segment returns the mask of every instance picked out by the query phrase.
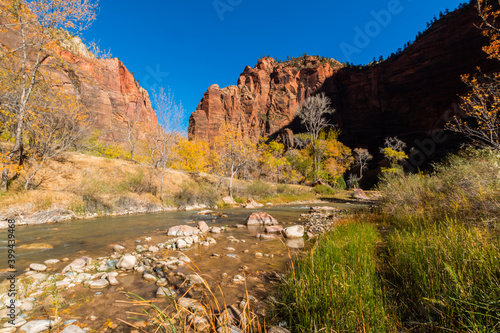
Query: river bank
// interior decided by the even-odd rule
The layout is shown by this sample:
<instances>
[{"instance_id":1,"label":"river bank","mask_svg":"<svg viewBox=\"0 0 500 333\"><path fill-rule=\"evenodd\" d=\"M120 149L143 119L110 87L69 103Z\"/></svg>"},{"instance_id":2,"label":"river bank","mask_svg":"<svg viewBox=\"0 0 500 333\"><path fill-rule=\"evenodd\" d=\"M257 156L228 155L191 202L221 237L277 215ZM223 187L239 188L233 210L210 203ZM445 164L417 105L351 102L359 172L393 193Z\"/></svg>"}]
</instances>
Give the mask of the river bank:
<instances>
[{"instance_id":1,"label":"river bank","mask_svg":"<svg viewBox=\"0 0 500 333\"><path fill-rule=\"evenodd\" d=\"M149 302L142 302L139 298L149 300L171 314L176 325L196 326L201 332L206 325L217 328L216 321L225 309L240 317L238 321L241 330L243 316L252 304L252 313L262 319L266 312L266 306L273 303L271 292L285 270L289 257L305 245L303 237L291 240L267 233L265 226L246 226L242 217L252 213L243 211L234 218L219 212L208 212L198 215L198 222L183 224L188 229L201 231L190 236L168 236L165 229L117 243L108 244L108 255L94 253L91 260L87 255L34 262L29 271L16 279L19 292L19 308L29 309L33 304L33 310L23 311L26 316L19 317L17 324L45 319L45 324L56 326L55 332L71 324L77 324L92 332L112 332L150 331L156 322L148 317L138 320L132 320L123 311L140 312L140 306L150 308ZM313 232L308 208L304 207L284 216L275 211L283 227L302 225L306 227L305 232ZM188 317L203 302L204 316ZM191 310L182 311L184 318L180 318L179 307L166 308L179 303ZM163 292L175 295L177 302L172 304ZM325 217L333 220L333 208ZM319 212L313 212L317 222Z\"/></svg>"}]
</instances>

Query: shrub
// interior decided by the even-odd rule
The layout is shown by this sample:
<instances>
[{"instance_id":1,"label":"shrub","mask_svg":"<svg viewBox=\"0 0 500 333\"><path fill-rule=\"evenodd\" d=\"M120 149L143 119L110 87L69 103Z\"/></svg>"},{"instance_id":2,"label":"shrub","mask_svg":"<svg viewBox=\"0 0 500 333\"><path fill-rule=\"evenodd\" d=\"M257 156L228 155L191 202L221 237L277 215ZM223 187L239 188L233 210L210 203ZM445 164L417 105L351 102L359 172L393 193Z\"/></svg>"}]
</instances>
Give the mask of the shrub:
<instances>
[{"instance_id":1,"label":"shrub","mask_svg":"<svg viewBox=\"0 0 500 333\"><path fill-rule=\"evenodd\" d=\"M127 176L125 180L118 185L118 189L123 192L130 192L139 194L148 193L155 195L157 194L158 190L157 186L153 183L151 177L146 177L142 170L137 174L131 174Z\"/></svg>"},{"instance_id":2,"label":"shrub","mask_svg":"<svg viewBox=\"0 0 500 333\"><path fill-rule=\"evenodd\" d=\"M206 183L199 183L190 182L183 184L181 190L174 195L173 201L176 206L180 208L197 204L204 204L208 206L212 207L216 205L219 199L219 195L215 188L212 184Z\"/></svg>"},{"instance_id":3,"label":"shrub","mask_svg":"<svg viewBox=\"0 0 500 333\"><path fill-rule=\"evenodd\" d=\"M332 195L336 194L336 193L335 189L329 186L323 185L316 185L313 190L316 194L325 195Z\"/></svg>"}]
</instances>

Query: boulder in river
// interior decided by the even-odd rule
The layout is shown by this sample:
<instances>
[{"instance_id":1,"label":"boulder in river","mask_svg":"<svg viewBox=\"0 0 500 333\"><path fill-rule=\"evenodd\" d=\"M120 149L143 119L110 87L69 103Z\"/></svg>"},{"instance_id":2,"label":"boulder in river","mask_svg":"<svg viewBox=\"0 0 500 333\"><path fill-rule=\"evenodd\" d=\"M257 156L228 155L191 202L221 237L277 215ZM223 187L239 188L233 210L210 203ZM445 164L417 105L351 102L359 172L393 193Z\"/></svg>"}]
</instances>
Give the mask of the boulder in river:
<instances>
[{"instance_id":1,"label":"boulder in river","mask_svg":"<svg viewBox=\"0 0 500 333\"><path fill-rule=\"evenodd\" d=\"M260 226L277 225L278 221L273 217L269 214L265 212L255 212L250 215L245 222L246 226L262 225Z\"/></svg>"},{"instance_id":2,"label":"boulder in river","mask_svg":"<svg viewBox=\"0 0 500 333\"><path fill-rule=\"evenodd\" d=\"M185 225L178 225L180 226L175 226L168 229L167 234L169 236L191 236L196 235L200 233L200 231L198 228Z\"/></svg>"},{"instance_id":3,"label":"boulder in river","mask_svg":"<svg viewBox=\"0 0 500 333\"><path fill-rule=\"evenodd\" d=\"M288 227L283 230L283 233L286 238L300 238L304 236L305 231L304 227L300 225L298 225L294 226Z\"/></svg>"}]
</instances>

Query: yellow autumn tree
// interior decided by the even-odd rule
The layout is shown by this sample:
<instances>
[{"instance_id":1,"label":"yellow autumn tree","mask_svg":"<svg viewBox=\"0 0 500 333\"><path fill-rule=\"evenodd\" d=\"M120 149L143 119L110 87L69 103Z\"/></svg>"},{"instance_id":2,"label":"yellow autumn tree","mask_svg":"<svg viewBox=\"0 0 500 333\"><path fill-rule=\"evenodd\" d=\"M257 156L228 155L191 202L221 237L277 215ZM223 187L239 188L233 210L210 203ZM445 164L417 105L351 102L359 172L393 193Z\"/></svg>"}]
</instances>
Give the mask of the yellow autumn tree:
<instances>
[{"instance_id":1,"label":"yellow autumn tree","mask_svg":"<svg viewBox=\"0 0 500 333\"><path fill-rule=\"evenodd\" d=\"M258 145L259 159L259 163L261 167L261 174L265 174L272 181L279 182L283 180L284 172L285 167L290 164L289 163L285 156L285 148L284 144L274 141L267 142L267 138L263 138L263 142Z\"/></svg>"},{"instance_id":2,"label":"yellow autumn tree","mask_svg":"<svg viewBox=\"0 0 500 333\"><path fill-rule=\"evenodd\" d=\"M338 139L340 131L331 128L328 132L322 131L319 137L319 150L322 158L321 163L321 167L324 178L330 181L336 180L344 174L350 167L353 164L354 160L351 149L340 142Z\"/></svg>"},{"instance_id":3,"label":"yellow autumn tree","mask_svg":"<svg viewBox=\"0 0 500 333\"><path fill-rule=\"evenodd\" d=\"M1 191L7 190L9 175L13 169L20 170L26 155L25 147L28 140L25 134L28 128L37 128L36 123L29 123L36 119L42 117L42 111L49 115L54 109L47 108L52 104L42 94L46 89L44 85L54 86L51 82L53 78L45 69L56 61L63 41L69 34L60 32L65 31L75 34L88 27L95 18L96 1L88 0L8 0L1 4L0 28L2 33L9 35L8 41L0 46L0 108L2 127L2 136L7 136L13 145L3 147L2 153L2 167Z\"/></svg>"},{"instance_id":4,"label":"yellow autumn tree","mask_svg":"<svg viewBox=\"0 0 500 333\"><path fill-rule=\"evenodd\" d=\"M173 168L184 170L190 172L207 172L214 157L214 152L210 150L209 143L202 141L190 141L186 138L182 138L177 144L175 148L175 161L173 164Z\"/></svg>"},{"instance_id":5,"label":"yellow autumn tree","mask_svg":"<svg viewBox=\"0 0 500 333\"><path fill-rule=\"evenodd\" d=\"M455 117L454 120L447 124L447 129L464 135L471 140L474 145L480 147L490 147L500 151L500 73L484 74L479 68L479 74L473 75L467 74L462 76L463 82L469 87L470 91L467 95L463 96L461 107L465 114L464 118ZM478 0L477 6L479 14L482 20L481 28L484 35L490 38L490 44L482 48L488 55L492 59L500 60L500 30L498 21L500 18L500 1Z\"/></svg>"}]
</instances>

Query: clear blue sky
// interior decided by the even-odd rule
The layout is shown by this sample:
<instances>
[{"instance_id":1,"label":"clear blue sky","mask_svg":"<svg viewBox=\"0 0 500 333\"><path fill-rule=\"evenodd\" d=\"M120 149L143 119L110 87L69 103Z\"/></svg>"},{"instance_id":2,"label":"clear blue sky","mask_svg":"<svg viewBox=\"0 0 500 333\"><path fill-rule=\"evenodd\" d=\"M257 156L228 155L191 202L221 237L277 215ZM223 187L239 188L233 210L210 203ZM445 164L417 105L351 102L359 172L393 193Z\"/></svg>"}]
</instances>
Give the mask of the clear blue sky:
<instances>
[{"instance_id":1,"label":"clear blue sky","mask_svg":"<svg viewBox=\"0 0 500 333\"><path fill-rule=\"evenodd\" d=\"M284 0L164 0L160 1L100 0L98 17L90 29L83 34L85 39L98 41L102 49L111 49L113 56L121 59L145 89L150 90L154 84L170 88L178 101L182 101L187 114L184 125L186 129L188 116L194 111L208 86L216 83L223 87L236 84L240 74L247 65L254 66L261 56L268 55L282 59L291 56L297 57L304 54L328 56L342 62L348 61L358 64L364 64L381 55L387 56L414 38L418 31L424 31L428 22L446 8L453 10L463 1L451 0L388 0L328 1L310 0L306 1ZM363 31L366 38L359 37L359 31Z\"/></svg>"}]
</instances>

